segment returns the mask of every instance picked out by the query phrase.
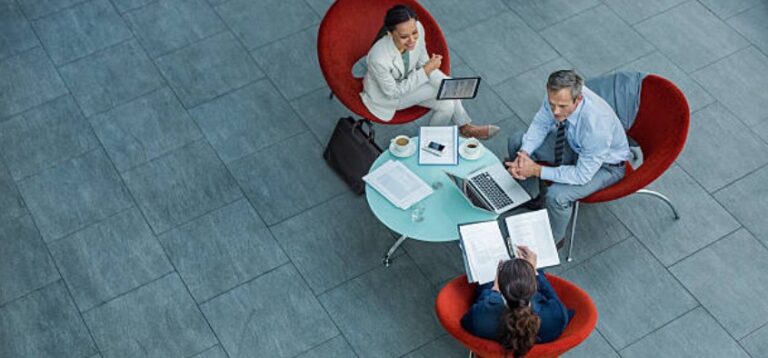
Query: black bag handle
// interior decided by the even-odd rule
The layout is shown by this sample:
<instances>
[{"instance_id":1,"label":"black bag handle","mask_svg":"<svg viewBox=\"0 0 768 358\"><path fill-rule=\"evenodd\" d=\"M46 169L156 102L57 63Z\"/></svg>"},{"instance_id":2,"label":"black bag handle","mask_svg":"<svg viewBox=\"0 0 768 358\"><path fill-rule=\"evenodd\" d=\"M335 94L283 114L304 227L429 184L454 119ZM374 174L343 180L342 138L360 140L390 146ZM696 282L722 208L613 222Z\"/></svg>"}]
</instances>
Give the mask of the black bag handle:
<instances>
[{"instance_id":1,"label":"black bag handle","mask_svg":"<svg viewBox=\"0 0 768 358\"><path fill-rule=\"evenodd\" d=\"M367 119L363 119L356 121L352 128L353 131L358 130L365 134L369 141L374 142L375 136L375 132L371 121ZM364 123L367 127L367 134L362 128Z\"/></svg>"}]
</instances>

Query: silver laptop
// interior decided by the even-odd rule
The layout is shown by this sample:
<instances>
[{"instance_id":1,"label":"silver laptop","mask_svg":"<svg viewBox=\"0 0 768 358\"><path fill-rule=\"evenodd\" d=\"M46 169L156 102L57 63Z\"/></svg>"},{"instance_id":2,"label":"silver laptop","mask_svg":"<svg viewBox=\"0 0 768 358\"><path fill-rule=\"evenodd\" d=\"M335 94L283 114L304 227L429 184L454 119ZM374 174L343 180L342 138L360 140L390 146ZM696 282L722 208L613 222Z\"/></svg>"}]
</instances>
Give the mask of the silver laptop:
<instances>
[{"instance_id":1,"label":"silver laptop","mask_svg":"<svg viewBox=\"0 0 768 358\"><path fill-rule=\"evenodd\" d=\"M512 209L532 199L525 190L507 171L500 162L491 165L481 168L463 177L451 173L445 172L464 196L472 205L481 209L499 214Z\"/></svg>"}]
</instances>

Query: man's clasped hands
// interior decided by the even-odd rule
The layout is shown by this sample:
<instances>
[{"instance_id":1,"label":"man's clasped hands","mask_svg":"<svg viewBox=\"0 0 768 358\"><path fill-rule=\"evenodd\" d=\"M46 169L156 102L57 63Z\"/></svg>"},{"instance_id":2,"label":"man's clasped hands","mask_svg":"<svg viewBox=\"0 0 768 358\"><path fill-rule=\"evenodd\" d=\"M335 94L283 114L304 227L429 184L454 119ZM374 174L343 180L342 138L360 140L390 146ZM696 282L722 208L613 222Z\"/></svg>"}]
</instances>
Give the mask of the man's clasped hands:
<instances>
[{"instance_id":1,"label":"man's clasped hands","mask_svg":"<svg viewBox=\"0 0 768 358\"><path fill-rule=\"evenodd\" d=\"M507 161L504 163L507 168L507 170L515 179L524 180L532 176L540 176L541 170L541 166L531 159L528 153L524 151L519 151L516 158L512 161Z\"/></svg>"}]
</instances>

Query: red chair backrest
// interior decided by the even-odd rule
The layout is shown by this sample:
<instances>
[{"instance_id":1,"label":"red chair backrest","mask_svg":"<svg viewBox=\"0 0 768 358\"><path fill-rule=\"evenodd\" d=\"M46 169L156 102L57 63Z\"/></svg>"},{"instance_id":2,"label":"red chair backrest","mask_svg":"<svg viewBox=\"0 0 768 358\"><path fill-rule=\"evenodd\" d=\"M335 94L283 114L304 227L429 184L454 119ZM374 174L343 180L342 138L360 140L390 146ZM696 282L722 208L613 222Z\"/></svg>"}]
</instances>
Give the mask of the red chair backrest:
<instances>
[{"instance_id":1,"label":"red chair backrest","mask_svg":"<svg viewBox=\"0 0 768 358\"><path fill-rule=\"evenodd\" d=\"M443 34L434 18L419 4L413 0L383 0L379 1L361 0L337 0L326 13L319 28L317 50L320 67L329 87L340 102L353 112L372 121L389 124L405 123L426 114L428 109L420 107L399 111L391 121L384 122L375 117L366 108L358 95L362 90L362 79L353 77L352 70L355 63L368 53L383 23L386 11L395 5L402 4L409 6L415 11L426 32L427 48L429 53L438 53L443 55L441 69L445 74L450 74L450 62L448 48Z\"/></svg>"},{"instance_id":2,"label":"red chair backrest","mask_svg":"<svg viewBox=\"0 0 768 358\"><path fill-rule=\"evenodd\" d=\"M684 147L689 129L690 113L688 103L682 91L670 81L657 75L648 75L643 80L639 110L634 123L627 134L637 141L642 149L644 160L642 165L634 170L628 171L623 179L617 183L580 200L582 202L593 203L614 200L631 194L645 187L662 175L674 162Z\"/></svg>"},{"instance_id":3,"label":"red chair backrest","mask_svg":"<svg viewBox=\"0 0 768 358\"><path fill-rule=\"evenodd\" d=\"M511 357L498 342L471 335L461 327L460 320L474 302L476 295L476 285L469 284L465 275L461 275L449 282L440 292L436 300L436 311L438 318L446 331L466 347L481 357L489 358L494 357ZM586 340L596 325L598 314L593 302L589 295L579 287L561 278L547 274L547 277L561 300L567 307L574 310L575 314L563 333L557 340L548 343L535 345L526 356L530 358L541 357L557 357Z\"/></svg>"}]
</instances>

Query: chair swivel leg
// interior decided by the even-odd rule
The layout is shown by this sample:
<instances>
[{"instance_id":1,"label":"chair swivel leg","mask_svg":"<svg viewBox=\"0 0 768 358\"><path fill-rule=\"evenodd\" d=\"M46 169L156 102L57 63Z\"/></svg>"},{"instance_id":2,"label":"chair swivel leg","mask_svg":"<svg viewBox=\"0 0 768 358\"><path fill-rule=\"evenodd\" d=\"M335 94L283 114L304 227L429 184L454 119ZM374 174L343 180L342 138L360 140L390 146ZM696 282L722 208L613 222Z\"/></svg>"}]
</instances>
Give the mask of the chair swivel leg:
<instances>
[{"instance_id":1,"label":"chair swivel leg","mask_svg":"<svg viewBox=\"0 0 768 358\"><path fill-rule=\"evenodd\" d=\"M573 219L572 217L571 231L570 235L568 252L566 257L566 261L570 263L573 259L572 252L575 238L577 219L578 219L579 205L580 205L577 200L574 204Z\"/></svg>"},{"instance_id":2,"label":"chair swivel leg","mask_svg":"<svg viewBox=\"0 0 768 358\"><path fill-rule=\"evenodd\" d=\"M678 212L672 203L667 197L660 193L650 190L644 189L640 189L635 193L649 195L658 198L665 202L673 212L675 221L676 219L677 221L680 217Z\"/></svg>"}]
</instances>

